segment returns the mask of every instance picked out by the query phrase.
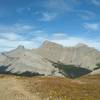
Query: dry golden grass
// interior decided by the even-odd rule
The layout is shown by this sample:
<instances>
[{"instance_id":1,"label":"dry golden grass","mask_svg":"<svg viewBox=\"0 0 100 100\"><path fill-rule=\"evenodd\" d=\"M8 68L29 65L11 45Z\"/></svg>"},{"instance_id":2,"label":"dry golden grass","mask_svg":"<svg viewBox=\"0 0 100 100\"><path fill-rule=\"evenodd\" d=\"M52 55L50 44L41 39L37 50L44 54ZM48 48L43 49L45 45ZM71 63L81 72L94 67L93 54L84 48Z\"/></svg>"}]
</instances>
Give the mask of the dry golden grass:
<instances>
[{"instance_id":1,"label":"dry golden grass","mask_svg":"<svg viewBox=\"0 0 100 100\"><path fill-rule=\"evenodd\" d=\"M15 90L18 92L16 93L22 93L25 95L20 97L25 98L28 96L31 96L31 98L29 100L34 100L32 96L37 95L36 96L36 97L40 97L41 100L100 100L100 75L90 76L86 76L76 79L72 79L56 77L30 77L32 78L26 77L22 77L10 75L1 75L0 78L0 85L1 87L0 89L2 89L4 90L4 88L9 87L9 91L5 90L6 91L6 95L4 92L3 94L8 96L10 90L11 91L14 89L13 93L12 91L10 96L9 94L9 97L14 97ZM13 100L11 99L1 99L4 100ZM10 88L11 88L10 85L13 86L11 90ZM6 84L1 84L1 83L5 82L4 83ZM17 87L17 88L14 87L18 86ZM17 100L16 98L15 100ZM18 100L20 100L19 98ZM27 100L29 99L25 99ZM3 85L3 88L2 87ZM1 91L2 93L2 90Z\"/></svg>"},{"instance_id":2,"label":"dry golden grass","mask_svg":"<svg viewBox=\"0 0 100 100\"><path fill-rule=\"evenodd\" d=\"M86 76L82 78L78 79L73 79L73 80L71 79L55 77L41 77L25 78L24 78L20 80L24 83L23 84L27 90L28 91L31 93L36 93L38 95L44 100L48 98L48 100L100 100L100 75L96 75L98 76Z\"/></svg>"},{"instance_id":3,"label":"dry golden grass","mask_svg":"<svg viewBox=\"0 0 100 100\"><path fill-rule=\"evenodd\" d=\"M11 75L12 76L8 75L0 75L0 100L41 100L39 97L34 94L32 94L26 90L24 88L20 81L18 80L20 77L13 76Z\"/></svg>"}]
</instances>

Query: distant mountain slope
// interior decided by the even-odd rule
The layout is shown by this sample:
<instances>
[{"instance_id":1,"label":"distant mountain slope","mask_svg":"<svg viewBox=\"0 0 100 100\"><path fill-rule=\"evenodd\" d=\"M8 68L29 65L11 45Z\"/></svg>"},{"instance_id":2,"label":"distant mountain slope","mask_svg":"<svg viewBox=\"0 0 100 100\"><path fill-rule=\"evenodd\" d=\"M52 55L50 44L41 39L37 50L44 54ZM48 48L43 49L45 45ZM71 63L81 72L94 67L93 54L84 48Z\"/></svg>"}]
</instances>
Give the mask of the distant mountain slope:
<instances>
[{"instance_id":1,"label":"distant mountain slope","mask_svg":"<svg viewBox=\"0 0 100 100\"><path fill-rule=\"evenodd\" d=\"M62 76L77 77L90 73L92 70L93 72L96 67L97 69L97 64L100 63L100 52L93 48L86 46L88 45L83 44L79 44L74 47L63 47L63 46L56 43L51 42L49 41L45 41L38 49L34 49L30 50L23 47L25 46L19 46L15 49L11 51L2 53L0 53L0 73L9 73L21 75L30 75L28 76L35 75L58 76ZM54 65L55 62L56 66ZM52 63L53 61L54 63ZM60 61L60 65L59 63Z\"/></svg>"},{"instance_id":2,"label":"distant mountain slope","mask_svg":"<svg viewBox=\"0 0 100 100\"><path fill-rule=\"evenodd\" d=\"M61 55L61 53L63 50L63 46L52 42L46 41L40 46L41 47L37 49L37 53L44 57L45 58L46 58L55 62L56 62L60 59Z\"/></svg>"},{"instance_id":3,"label":"distant mountain slope","mask_svg":"<svg viewBox=\"0 0 100 100\"><path fill-rule=\"evenodd\" d=\"M34 53L30 50L24 49L26 48L19 47L18 48L12 51L1 54L2 55L1 58L0 63L1 67L3 66L7 67L5 66L9 66L6 70L6 71L10 71L12 73L22 73L27 71L33 73L37 73L47 75L52 75L52 73L54 70L56 74L57 70L57 69L53 67L51 63L50 62L39 55L35 53ZM3 56L4 60L5 61L1 61ZM58 74L60 75L59 72Z\"/></svg>"},{"instance_id":4,"label":"distant mountain slope","mask_svg":"<svg viewBox=\"0 0 100 100\"><path fill-rule=\"evenodd\" d=\"M78 66L92 70L95 68L97 63L100 62L100 52L95 49L91 47L86 46L88 45L83 44L79 44L74 47L64 47L58 44L52 42L46 41L42 44L42 46L37 50L37 54L38 53L45 58L46 58L53 61L57 62L59 61L67 65L74 65Z\"/></svg>"},{"instance_id":5,"label":"distant mountain slope","mask_svg":"<svg viewBox=\"0 0 100 100\"><path fill-rule=\"evenodd\" d=\"M59 69L59 73L60 73L65 76L71 78L75 78L80 77L89 73L92 72L92 71L85 68L83 68L73 65L66 65L60 62L56 63L55 63L51 61L53 64L53 66L56 66L54 67Z\"/></svg>"},{"instance_id":6,"label":"distant mountain slope","mask_svg":"<svg viewBox=\"0 0 100 100\"><path fill-rule=\"evenodd\" d=\"M95 68L94 69L90 74L91 75L95 75L100 74L100 63L95 64L98 66Z\"/></svg>"}]
</instances>

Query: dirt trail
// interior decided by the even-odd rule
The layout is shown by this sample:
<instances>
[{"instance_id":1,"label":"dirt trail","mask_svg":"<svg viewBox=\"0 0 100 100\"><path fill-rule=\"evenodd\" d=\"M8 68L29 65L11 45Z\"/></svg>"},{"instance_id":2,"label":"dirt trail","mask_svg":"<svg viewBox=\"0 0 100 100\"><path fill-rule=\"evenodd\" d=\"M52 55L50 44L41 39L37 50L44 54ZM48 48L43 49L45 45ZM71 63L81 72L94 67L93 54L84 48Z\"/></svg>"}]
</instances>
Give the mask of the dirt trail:
<instances>
[{"instance_id":1,"label":"dirt trail","mask_svg":"<svg viewBox=\"0 0 100 100\"><path fill-rule=\"evenodd\" d=\"M20 80L19 82L16 78L12 77L7 77L1 78L0 76L0 100L42 100L40 98L36 96L29 93L28 91L24 90L23 86L21 85Z\"/></svg>"}]
</instances>

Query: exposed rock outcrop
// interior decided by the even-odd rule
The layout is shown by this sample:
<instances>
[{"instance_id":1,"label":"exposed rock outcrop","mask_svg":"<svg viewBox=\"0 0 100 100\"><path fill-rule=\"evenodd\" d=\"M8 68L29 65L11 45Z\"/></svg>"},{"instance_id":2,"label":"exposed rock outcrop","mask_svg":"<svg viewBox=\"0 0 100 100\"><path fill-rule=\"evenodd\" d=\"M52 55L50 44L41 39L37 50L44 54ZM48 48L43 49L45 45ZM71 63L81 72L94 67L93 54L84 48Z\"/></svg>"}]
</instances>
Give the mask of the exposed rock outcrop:
<instances>
[{"instance_id":1,"label":"exposed rock outcrop","mask_svg":"<svg viewBox=\"0 0 100 100\"><path fill-rule=\"evenodd\" d=\"M67 72L66 74L68 75L69 74L70 76L70 73L75 72L75 75L77 71L76 70L81 74L79 71L82 70L84 72L83 70L85 70L86 73L91 72L91 70L92 70L97 67L96 64L99 63L100 63L100 52L97 50L84 44L79 44L73 47L63 47L63 46L56 43L50 42L51 41L46 41L37 49L30 50L25 48L23 47L25 46L19 46L15 49L11 51L2 53L0 53L0 66L3 67L3 66L7 67L5 71L13 73L17 73L19 74L24 73L24 75L27 71L27 75L29 72L32 73L43 75L48 75L61 76L65 76L61 73L61 67L63 69L62 71ZM69 65L74 65L70 68L75 70L69 73L67 70L66 66L67 67L69 71L71 69L67 66ZM56 67L52 64L56 63L57 65L58 66L59 66L59 61L61 64L60 68ZM78 69L76 68L74 67L78 67ZM82 75L84 75L84 73L82 73ZM96 71L92 72L95 73ZM86 69L81 69L84 68ZM52 63L53 61L54 63ZM4 71L4 68L3 69ZM78 75L79 77L79 74Z\"/></svg>"},{"instance_id":2,"label":"exposed rock outcrop","mask_svg":"<svg viewBox=\"0 0 100 100\"><path fill-rule=\"evenodd\" d=\"M46 41L42 44L42 45L37 51L37 53L44 57L45 58L46 58L53 61L57 62L59 61L63 63L68 65L71 64L85 68L92 70L96 67L96 63L100 62L100 52L95 49L91 47L89 47L86 45L81 43L73 47L64 47L58 44L52 42Z\"/></svg>"}]
</instances>

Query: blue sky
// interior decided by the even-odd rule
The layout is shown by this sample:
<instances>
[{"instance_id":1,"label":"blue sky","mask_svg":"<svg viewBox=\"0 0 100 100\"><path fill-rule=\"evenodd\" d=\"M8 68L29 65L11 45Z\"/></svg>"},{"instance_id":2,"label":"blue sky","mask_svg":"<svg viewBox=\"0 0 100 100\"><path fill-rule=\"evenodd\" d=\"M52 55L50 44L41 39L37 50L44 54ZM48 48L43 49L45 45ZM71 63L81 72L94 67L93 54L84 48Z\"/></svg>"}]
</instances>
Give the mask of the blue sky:
<instances>
[{"instance_id":1,"label":"blue sky","mask_svg":"<svg viewBox=\"0 0 100 100\"><path fill-rule=\"evenodd\" d=\"M73 46L77 44L78 43L84 43L88 45L96 48L100 50L100 0L0 0L0 51L10 50L17 47L19 45L23 45L27 48L35 48L40 46L43 41L48 40L58 43L59 43L65 46Z\"/></svg>"}]
</instances>

